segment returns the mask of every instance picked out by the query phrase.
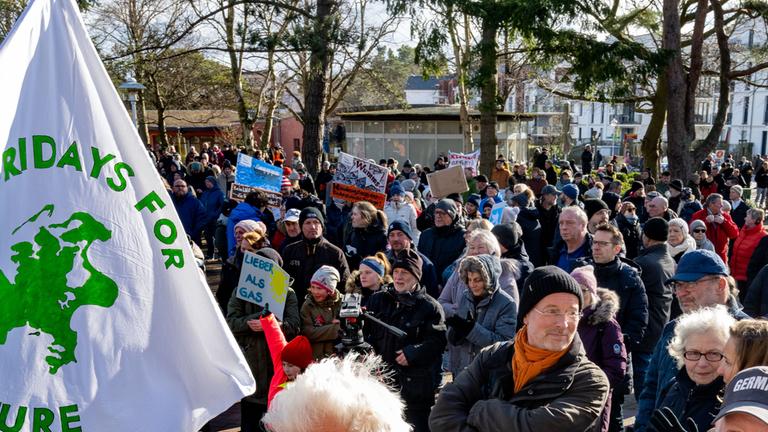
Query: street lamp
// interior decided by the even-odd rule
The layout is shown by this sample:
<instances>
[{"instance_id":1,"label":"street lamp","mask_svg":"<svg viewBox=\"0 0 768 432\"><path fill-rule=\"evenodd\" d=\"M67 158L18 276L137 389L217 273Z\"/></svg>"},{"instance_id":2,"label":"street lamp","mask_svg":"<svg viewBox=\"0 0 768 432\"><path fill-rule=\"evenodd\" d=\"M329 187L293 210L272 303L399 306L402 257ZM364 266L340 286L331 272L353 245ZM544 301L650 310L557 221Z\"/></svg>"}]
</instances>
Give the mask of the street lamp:
<instances>
[{"instance_id":1,"label":"street lamp","mask_svg":"<svg viewBox=\"0 0 768 432\"><path fill-rule=\"evenodd\" d=\"M137 108L137 104L138 96L140 92L146 89L146 87L138 82L131 75L127 75L124 82L120 84L119 88L127 93L127 101L129 102L131 111L132 119L135 127L138 127Z\"/></svg>"},{"instance_id":2,"label":"street lamp","mask_svg":"<svg viewBox=\"0 0 768 432\"><path fill-rule=\"evenodd\" d=\"M612 153L614 152L617 145L616 142L618 138L618 121L615 117L611 120L610 124L613 128L612 143Z\"/></svg>"}]
</instances>

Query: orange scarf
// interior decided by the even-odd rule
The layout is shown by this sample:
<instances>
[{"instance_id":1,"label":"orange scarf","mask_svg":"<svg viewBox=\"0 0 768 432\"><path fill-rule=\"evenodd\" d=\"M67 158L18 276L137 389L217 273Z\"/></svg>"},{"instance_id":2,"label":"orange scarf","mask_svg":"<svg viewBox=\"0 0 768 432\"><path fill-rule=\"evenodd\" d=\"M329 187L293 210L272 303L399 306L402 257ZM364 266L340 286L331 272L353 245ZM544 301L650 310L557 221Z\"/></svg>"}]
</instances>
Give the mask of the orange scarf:
<instances>
[{"instance_id":1,"label":"orange scarf","mask_svg":"<svg viewBox=\"0 0 768 432\"><path fill-rule=\"evenodd\" d=\"M550 368L567 352L569 348L556 352L546 350L535 347L529 344L527 338L527 326L523 326L517 333L514 340L514 346L515 350L512 361L512 365L515 393L519 392L526 384L539 375Z\"/></svg>"}]
</instances>

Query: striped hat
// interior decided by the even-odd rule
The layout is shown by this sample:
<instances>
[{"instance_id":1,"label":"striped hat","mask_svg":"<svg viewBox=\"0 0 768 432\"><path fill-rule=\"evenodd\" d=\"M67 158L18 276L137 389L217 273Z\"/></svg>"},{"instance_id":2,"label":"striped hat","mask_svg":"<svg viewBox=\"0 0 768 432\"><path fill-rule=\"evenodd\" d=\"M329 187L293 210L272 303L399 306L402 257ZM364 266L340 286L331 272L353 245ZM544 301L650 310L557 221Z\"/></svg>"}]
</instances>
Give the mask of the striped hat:
<instances>
[{"instance_id":1,"label":"striped hat","mask_svg":"<svg viewBox=\"0 0 768 432\"><path fill-rule=\"evenodd\" d=\"M281 191L287 190L292 188L292 186L291 182L286 175L282 177L281 186Z\"/></svg>"}]
</instances>

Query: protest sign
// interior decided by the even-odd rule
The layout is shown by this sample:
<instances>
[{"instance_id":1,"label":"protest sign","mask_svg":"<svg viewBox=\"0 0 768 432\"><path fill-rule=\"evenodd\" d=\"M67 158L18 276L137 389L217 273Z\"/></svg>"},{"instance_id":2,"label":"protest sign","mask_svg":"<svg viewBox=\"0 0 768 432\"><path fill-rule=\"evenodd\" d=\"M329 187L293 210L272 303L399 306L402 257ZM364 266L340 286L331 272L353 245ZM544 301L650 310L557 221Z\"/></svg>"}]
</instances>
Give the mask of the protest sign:
<instances>
[{"instance_id":1,"label":"protest sign","mask_svg":"<svg viewBox=\"0 0 768 432\"><path fill-rule=\"evenodd\" d=\"M287 291L290 285L289 276L278 264L271 260L251 252L245 252L240 278L236 291L237 298L262 306L269 305L269 309L278 320L283 320Z\"/></svg>"},{"instance_id":2,"label":"protest sign","mask_svg":"<svg viewBox=\"0 0 768 432\"><path fill-rule=\"evenodd\" d=\"M477 167L478 167L480 155L480 149L468 154L460 153L449 152L449 166L460 166L463 168L470 168L472 171L472 175L475 176L479 173Z\"/></svg>"},{"instance_id":3,"label":"protest sign","mask_svg":"<svg viewBox=\"0 0 768 432\"><path fill-rule=\"evenodd\" d=\"M342 185L331 189L331 197L352 202L365 200L370 202L382 210L386 199L385 193L388 173L388 169L373 163L342 152L337 163L337 170L333 180L333 185Z\"/></svg>"},{"instance_id":4,"label":"protest sign","mask_svg":"<svg viewBox=\"0 0 768 432\"><path fill-rule=\"evenodd\" d=\"M282 168L267 163L258 159L256 159L242 153L238 153L237 166L235 177L235 183L243 185L255 187L269 192L280 193L283 173Z\"/></svg>"},{"instance_id":5,"label":"protest sign","mask_svg":"<svg viewBox=\"0 0 768 432\"><path fill-rule=\"evenodd\" d=\"M208 421L256 390L253 376L200 271L174 205L92 43L74 0L32 0L0 47L0 131L0 154L4 155L0 173L0 374L0 429L19 431L197 431Z\"/></svg>"},{"instance_id":6,"label":"protest sign","mask_svg":"<svg viewBox=\"0 0 768 432\"><path fill-rule=\"evenodd\" d=\"M453 166L448 168L436 171L427 175L428 183L433 196L437 198L443 198L452 193L462 193L469 190L462 166Z\"/></svg>"},{"instance_id":7,"label":"protest sign","mask_svg":"<svg viewBox=\"0 0 768 432\"><path fill-rule=\"evenodd\" d=\"M269 201L268 206L272 212L275 219L279 219L281 214L282 196L280 193L276 193L249 186L233 183L230 192L229 199L234 201L241 202L244 200L248 193L257 191L261 191L265 193Z\"/></svg>"},{"instance_id":8,"label":"protest sign","mask_svg":"<svg viewBox=\"0 0 768 432\"><path fill-rule=\"evenodd\" d=\"M502 223L502 219L504 214L504 210L507 208L507 204L503 201L493 205L489 219L489 222L494 225L498 225Z\"/></svg>"}]
</instances>

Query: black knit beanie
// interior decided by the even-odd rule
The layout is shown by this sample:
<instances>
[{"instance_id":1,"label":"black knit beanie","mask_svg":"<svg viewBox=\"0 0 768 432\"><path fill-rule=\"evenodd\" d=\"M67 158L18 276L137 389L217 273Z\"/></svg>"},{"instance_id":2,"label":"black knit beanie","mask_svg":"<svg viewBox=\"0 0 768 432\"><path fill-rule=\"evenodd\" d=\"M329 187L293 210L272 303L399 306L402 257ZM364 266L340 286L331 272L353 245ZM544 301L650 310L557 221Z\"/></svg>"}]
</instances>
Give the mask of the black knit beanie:
<instances>
[{"instance_id":1,"label":"black knit beanie","mask_svg":"<svg viewBox=\"0 0 768 432\"><path fill-rule=\"evenodd\" d=\"M522 230L517 222L509 222L511 223L495 225L491 230L491 233L497 238L498 242L508 250L510 250L516 247L520 241L522 233Z\"/></svg>"},{"instance_id":2,"label":"black knit beanie","mask_svg":"<svg viewBox=\"0 0 768 432\"><path fill-rule=\"evenodd\" d=\"M555 266L543 266L536 269L529 275L524 284L522 292L520 294L520 303L518 311L518 319L519 327L526 315L543 299L550 294L561 293L567 293L575 295L578 299L579 307L581 311L583 300L580 286L575 279L563 270Z\"/></svg>"},{"instance_id":3,"label":"black knit beanie","mask_svg":"<svg viewBox=\"0 0 768 432\"><path fill-rule=\"evenodd\" d=\"M650 239L653 240L665 242L668 240L669 226L667 221L660 217L656 217L648 219L643 227L643 234Z\"/></svg>"},{"instance_id":4,"label":"black knit beanie","mask_svg":"<svg viewBox=\"0 0 768 432\"><path fill-rule=\"evenodd\" d=\"M301 211L299 218L299 226L302 227L304 222L308 219L314 218L318 220L321 224L325 231L325 221L322 213L317 208L313 207L307 207Z\"/></svg>"}]
</instances>

